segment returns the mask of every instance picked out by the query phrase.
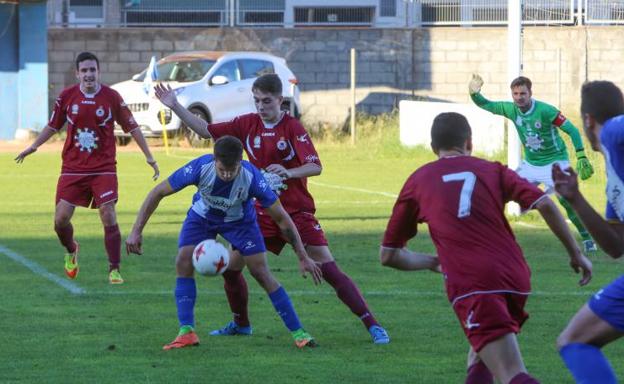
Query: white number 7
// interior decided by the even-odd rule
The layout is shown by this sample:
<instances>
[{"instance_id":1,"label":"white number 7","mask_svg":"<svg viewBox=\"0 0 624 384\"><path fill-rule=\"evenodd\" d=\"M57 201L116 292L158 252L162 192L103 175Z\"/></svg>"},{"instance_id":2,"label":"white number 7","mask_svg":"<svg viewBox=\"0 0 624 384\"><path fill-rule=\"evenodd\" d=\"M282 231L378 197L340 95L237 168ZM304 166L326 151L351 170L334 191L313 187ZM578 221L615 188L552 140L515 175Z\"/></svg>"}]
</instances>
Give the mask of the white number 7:
<instances>
[{"instance_id":1,"label":"white number 7","mask_svg":"<svg viewBox=\"0 0 624 384\"><path fill-rule=\"evenodd\" d=\"M471 205L471 198L475 184L476 180L476 176L471 172L460 172L451 174L443 175L442 178L444 182L461 181L463 182L462 188L460 194L458 213L457 217L461 218L466 217L470 215Z\"/></svg>"}]
</instances>

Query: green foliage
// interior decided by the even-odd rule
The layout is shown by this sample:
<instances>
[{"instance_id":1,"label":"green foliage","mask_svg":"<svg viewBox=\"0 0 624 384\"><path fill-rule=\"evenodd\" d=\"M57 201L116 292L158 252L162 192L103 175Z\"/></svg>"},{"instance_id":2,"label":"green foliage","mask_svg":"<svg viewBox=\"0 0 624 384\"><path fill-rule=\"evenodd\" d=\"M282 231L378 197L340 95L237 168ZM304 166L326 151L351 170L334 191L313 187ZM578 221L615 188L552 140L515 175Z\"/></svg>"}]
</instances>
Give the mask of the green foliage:
<instances>
[{"instance_id":1,"label":"green foliage","mask_svg":"<svg viewBox=\"0 0 624 384\"><path fill-rule=\"evenodd\" d=\"M265 294L247 273L250 295L250 312L255 334L251 337L209 338L208 331L222 326L231 318L220 279L199 278L195 322L202 344L192 349L164 352L160 348L175 337L178 327L173 293L178 232L194 193L190 188L163 200L144 231L144 255L123 257L122 274L127 283L120 286L108 286L102 227L96 211L78 208L73 220L76 238L81 242L80 273L75 283L87 291L85 295L73 295L58 284L6 256L5 248L35 263L64 282L62 250L53 230L54 197L60 154L39 151L20 165L13 164L14 153L0 153L0 179L0 253L2 281L2 349L0 353L0 383L196 383L287 383L380 382L463 383L468 344L445 296L442 276L428 272L408 273L380 267L377 249L396 195L409 173L434 157L427 148L407 149L398 144L398 129L394 118L378 117L363 125L355 148L345 141L316 141L324 167L323 174L308 181L317 204L317 213L338 263L360 287L379 321L386 327L393 341L387 346L374 346L360 322L336 297L328 283L317 287L299 276L295 255L289 249L280 256L268 256L272 271L291 296L306 329L316 337L321 346L314 350L297 350ZM589 288L578 288L562 247L539 219L523 216L512 223L533 272L534 297L530 298L527 310L532 315L519 337L527 368L544 383L572 383L555 350L555 337L590 294L620 274L621 267L601 253L592 257L597 275ZM117 210L122 236L127 236L142 200L155 184L150 180L151 172L140 153L118 152L120 199ZM204 151L174 149L168 158L162 151L155 152L164 177ZM604 204L602 179L594 177L582 185L591 203L602 211ZM604 350L621 378L624 368L618 361L624 352L624 343L618 341ZM435 252L424 225L409 246L424 252Z\"/></svg>"}]
</instances>

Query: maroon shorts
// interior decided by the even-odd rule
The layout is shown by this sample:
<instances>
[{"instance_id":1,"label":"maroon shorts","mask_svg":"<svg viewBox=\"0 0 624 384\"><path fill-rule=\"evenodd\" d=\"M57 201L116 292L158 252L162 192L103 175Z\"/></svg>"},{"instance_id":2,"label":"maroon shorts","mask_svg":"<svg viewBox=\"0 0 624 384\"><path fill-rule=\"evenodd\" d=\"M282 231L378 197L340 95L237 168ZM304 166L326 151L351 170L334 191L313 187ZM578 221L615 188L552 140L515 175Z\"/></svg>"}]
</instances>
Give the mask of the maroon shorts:
<instances>
[{"instance_id":1,"label":"maroon shorts","mask_svg":"<svg viewBox=\"0 0 624 384\"><path fill-rule=\"evenodd\" d=\"M321 246L329 245L323 231L319 223L313 214L308 212L295 212L290 215L298 231L304 245ZM270 216L262 210L257 210L258 216L258 222L264 238L267 249L275 254L279 254L287 242L283 236L280 229Z\"/></svg>"},{"instance_id":2,"label":"maroon shorts","mask_svg":"<svg viewBox=\"0 0 624 384\"><path fill-rule=\"evenodd\" d=\"M484 294L475 294L464 298L456 302L453 307L456 314L469 341L474 350L478 352L489 343L509 333L517 334L529 315L523 310L528 296L514 293L486 293Z\"/></svg>"},{"instance_id":3,"label":"maroon shorts","mask_svg":"<svg viewBox=\"0 0 624 384\"><path fill-rule=\"evenodd\" d=\"M61 175L58 181L56 195L56 205L61 199L73 205L86 207L97 208L109 202L118 200L118 183L116 174L78 175Z\"/></svg>"}]
</instances>

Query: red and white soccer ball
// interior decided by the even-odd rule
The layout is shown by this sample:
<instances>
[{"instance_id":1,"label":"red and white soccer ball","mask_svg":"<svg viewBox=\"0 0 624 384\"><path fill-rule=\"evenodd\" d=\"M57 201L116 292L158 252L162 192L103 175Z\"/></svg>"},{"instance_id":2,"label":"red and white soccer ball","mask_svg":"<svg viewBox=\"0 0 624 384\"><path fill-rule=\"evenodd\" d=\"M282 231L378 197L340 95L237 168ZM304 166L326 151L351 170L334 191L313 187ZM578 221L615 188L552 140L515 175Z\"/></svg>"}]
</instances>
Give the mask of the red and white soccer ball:
<instances>
[{"instance_id":1,"label":"red and white soccer ball","mask_svg":"<svg viewBox=\"0 0 624 384\"><path fill-rule=\"evenodd\" d=\"M229 252L222 244L212 239L201 241L194 249L192 257L193 266L198 273L205 276L213 276L220 275L227 269L229 262Z\"/></svg>"}]
</instances>

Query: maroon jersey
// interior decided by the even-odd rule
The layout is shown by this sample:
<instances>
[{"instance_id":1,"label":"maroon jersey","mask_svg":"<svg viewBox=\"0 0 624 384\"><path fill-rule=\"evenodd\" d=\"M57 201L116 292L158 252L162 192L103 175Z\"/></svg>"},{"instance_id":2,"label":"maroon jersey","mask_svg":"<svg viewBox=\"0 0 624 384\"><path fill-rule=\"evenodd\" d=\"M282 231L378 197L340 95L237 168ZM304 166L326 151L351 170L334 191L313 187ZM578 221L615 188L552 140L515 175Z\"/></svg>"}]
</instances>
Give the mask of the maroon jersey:
<instances>
[{"instance_id":1,"label":"maroon jersey","mask_svg":"<svg viewBox=\"0 0 624 384\"><path fill-rule=\"evenodd\" d=\"M125 132L130 132L138 127L130 111L119 94L114 90L104 85L93 95L84 94L78 85L64 89L56 101L48 126L59 131L67 121L67 136L62 153L62 174L70 173L85 174L110 173L116 172L116 147L114 133L114 125L116 120Z\"/></svg>"},{"instance_id":2,"label":"maroon jersey","mask_svg":"<svg viewBox=\"0 0 624 384\"><path fill-rule=\"evenodd\" d=\"M523 210L531 209L536 202L547 195L503 165L469 156L446 157L425 165L414 172L407 180L396 202L383 239L383 246L390 248L403 248L407 241L417 234L417 223L428 223L431 239L435 245L444 274L449 300L455 301L475 293L492 292L530 293L530 272L520 248L504 215L504 204L509 201L517 201Z\"/></svg>"},{"instance_id":3,"label":"maroon jersey","mask_svg":"<svg viewBox=\"0 0 624 384\"><path fill-rule=\"evenodd\" d=\"M287 114L273 127L267 127L258 114L253 113L240 116L229 122L208 125L208 130L211 136L215 139L225 135L233 135L242 141L250 162L258 168L263 169L272 164L279 164L288 169L298 167L308 163L313 163L321 166L320 160L308 134L299 121ZM289 213L300 211L315 213L314 201L307 189L307 178L294 178L286 180L287 189L281 192L280 200L285 209Z\"/></svg>"}]
</instances>

